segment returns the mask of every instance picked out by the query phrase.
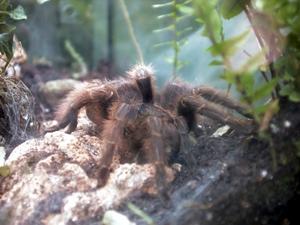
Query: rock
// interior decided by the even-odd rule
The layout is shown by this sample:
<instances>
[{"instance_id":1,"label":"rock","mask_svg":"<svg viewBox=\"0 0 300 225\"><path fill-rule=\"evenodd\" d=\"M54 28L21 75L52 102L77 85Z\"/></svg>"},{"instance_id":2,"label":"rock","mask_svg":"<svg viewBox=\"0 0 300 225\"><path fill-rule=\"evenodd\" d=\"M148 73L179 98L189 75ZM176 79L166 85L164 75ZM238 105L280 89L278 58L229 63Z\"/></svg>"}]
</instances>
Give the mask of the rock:
<instances>
[{"instance_id":1,"label":"rock","mask_svg":"<svg viewBox=\"0 0 300 225\"><path fill-rule=\"evenodd\" d=\"M43 138L29 140L15 148L7 160L6 165L10 167L11 175L7 177L1 178L0 193L1 198L0 203L0 214L3 218L8 217L6 224L44 224L51 225L75 223L82 221L87 221L92 218L97 219L101 217L105 211L118 206L125 200L132 196L138 196L144 193L152 193L156 188L155 169L154 165L148 164L143 165L131 164L123 164L118 166L111 174L107 183L104 187L98 187L100 177L98 173L101 166L101 156L102 143L99 138L87 135L82 131L77 131L70 135L60 131L46 134ZM168 168L169 180L174 180L174 174L171 169Z\"/></svg>"},{"instance_id":2,"label":"rock","mask_svg":"<svg viewBox=\"0 0 300 225\"><path fill-rule=\"evenodd\" d=\"M220 137L227 133L229 131L230 127L228 125L224 125L226 126L223 126L217 129L211 136L214 137Z\"/></svg>"},{"instance_id":3,"label":"rock","mask_svg":"<svg viewBox=\"0 0 300 225\"><path fill-rule=\"evenodd\" d=\"M0 167L4 165L6 152L5 153L5 148L4 147L0 145ZM0 137L1 139L1 135Z\"/></svg>"},{"instance_id":4,"label":"rock","mask_svg":"<svg viewBox=\"0 0 300 225\"><path fill-rule=\"evenodd\" d=\"M51 108L55 108L59 102L68 92L81 85L82 85L82 82L76 80L70 79L62 79L60 80L55 80L49 81L43 84L39 87L39 91L41 95L40 97L43 101L51 106Z\"/></svg>"},{"instance_id":5,"label":"rock","mask_svg":"<svg viewBox=\"0 0 300 225\"><path fill-rule=\"evenodd\" d=\"M126 216L113 210L108 210L104 215L102 221L103 224L106 225L136 225L136 224L131 222Z\"/></svg>"}]
</instances>

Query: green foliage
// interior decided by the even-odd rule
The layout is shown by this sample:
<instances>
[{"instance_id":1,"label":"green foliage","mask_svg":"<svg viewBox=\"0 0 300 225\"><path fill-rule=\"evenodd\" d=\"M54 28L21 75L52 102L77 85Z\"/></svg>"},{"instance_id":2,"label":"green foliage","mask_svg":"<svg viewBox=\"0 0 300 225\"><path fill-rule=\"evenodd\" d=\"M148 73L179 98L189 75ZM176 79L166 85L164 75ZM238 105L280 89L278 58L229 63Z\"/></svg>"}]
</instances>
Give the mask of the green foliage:
<instances>
[{"instance_id":1,"label":"green foliage","mask_svg":"<svg viewBox=\"0 0 300 225\"><path fill-rule=\"evenodd\" d=\"M15 28L14 24L13 26L14 21L22 20L27 18L25 14L24 9L20 6L18 6L12 10L8 0L1 0L0 3L0 53L1 53L6 56L6 60L7 60L5 67L7 66L13 55L13 36ZM5 71L5 69L3 70L2 68L1 72Z\"/></svg>"},{"instance_id":2,"label":"green foliage","mask_svg":"<svg viewBox=\"0 0 300 225\"><path fill-rule=\"evenodd\" d=\"M289 100L295 102L300 102L300 93L298 87L297 89L293 83L291 83L289 84L284 85L280 92L281 95L284 96L288 97Z\"/></svg>"},{"instance_id":3,"label":"green foliage","mask_svg":"<svg viewBox=\"0 0 300 225\"><path fill-rule=\"evenodd\" d=\"M182 46L187 43L186 35L193 29L190 25L186 26L185 20L193 15L194 10L191 6L191 0L172 0L166 3L154 4L153 8L165 10L165 13L158 16L158 19L165 21L166 26L161 29L155 30L155 32L167 32L171 34L170 40L158 44L155 46L171 46L174 51L173 57L166 60L173 65L173 77L176 77L178 70L183 67L187 63L179 59L179 54Z\"/></svg>"},{"instance_id":4,"label":"green foliage","mask_svg":"<svg viewBox=\"0 0 300 225\"><path fill-rule=\"evenodd\" d=\"M300 14L300 1L278 0L215 0L211 1L201 0L193 0L193 3L197 20L203 27L203 31L202 35L206 37L211 41L212 45L208 50L214 58L210 65L213 66L224 66L224 73L220 76L224 79L231 85L235 86L241 95L243 101L251 107L251 112L258 122L262 123L270 119L269 117L275 113L278 106L278 95L285 96L292 101L300 101L300 78L299 74L300 68L300 23L298 19ZM230 19L245 11L251 26L262 50L257 55L249 56L249 60L239 68L235 69L232 57L240 48L240 44L245 41L250 31L247 31L229 39L225 40L223 34L223 19ZM257 73L261 73L265 81L257 83ZM263 104L261 102L272 96L272 100Z\"/></svg>"},{"instance_id":5,"label":"green foliage","mask_svg":"<svg viewBox=\"0 0 300 225\"><path fill-rule=\"evenodd\" d=\"M15 28L3 22L1 23L0 24L0 52L6 56L8 61L7 60L7 64L8 64L13 55L13 48L12 50L13 42L13 32L15 29Z\"/></svg>"},{"instance_id":6,"label":"green foliage","mask_svg":"<svg viewBox=\"0 0 300 225\"><path fill-rule=\"evenodd\" d=\"M280 94L284 96L288 97L289 100L299 102L300 100L300 78L299 74L300 68L300 23L299 19L300 9L300 1L278 0L265 0L263 1L259 1L261 10L266 13L270 14L275 19L279 29L285 32L285 49L281 57L275 64L276 71L280 72L280 80L283 85Z\"/></svg>"},{"instance_id":7,"label":"green foliage","mask_svg":"<svg viewBox=\"0 0 300 225\"><path fill-rule=\"evenodd\" d=\"M239 14L244 10L245 6L249 1L250 0L223 0L221 4L221 12L222 16L226 19L229 19Z\"/></svg>"},{"instance_id":8,"label":"green foliage","mask_svg":"<svg viewBox=\"0 0 300 225\"><path fill-rule=\"evenodd\" d=\"M207 1L205 0L194 0L195 12L197 16L197 20L203 25L203 32L202 34L210 39L213 44L216 44L220 42L223 38L223 30L222 23L220 15L217 10L218 1L216 0Z\"/></svg>"},{"instance_id":9,"label":"green foliage","mask_svg":"<svg viewBox=\"0 0 300 225\"><path fill-rule=\"evenodd\" d=\"M218 42L213 45L208 49L212 55L213 56L223 55L224 58L227 58L233 55L238 49L240 43L243 42L249 33L249 31L246 31L242 33L241 34L229 39L222 41Z\"/></svg>"}]
</instances>

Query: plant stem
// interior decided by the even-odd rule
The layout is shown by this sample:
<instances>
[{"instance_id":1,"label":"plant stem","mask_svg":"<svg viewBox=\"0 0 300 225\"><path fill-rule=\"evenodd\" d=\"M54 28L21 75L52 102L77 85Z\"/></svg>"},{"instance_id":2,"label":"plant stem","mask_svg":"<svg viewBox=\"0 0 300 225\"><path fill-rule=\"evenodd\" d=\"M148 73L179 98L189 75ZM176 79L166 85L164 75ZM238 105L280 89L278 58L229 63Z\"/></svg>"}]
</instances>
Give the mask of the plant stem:
<instances>
[{"instance_id":1,"label":"plant stem","mask_svg":"<svg viewBox=\"0 0 300 225\"><path fill-rule=\"evenodd\" d=\"M132 24L130 18L127 8L125 4L124 0L119 0L122 12L123 12L124 18L128 27L130 36L133 44L135 48L137 55L139 59L139 63L144 64L144 61L142 51L138 42L136 38Z\"/></svg>"},{"instance_id":2,"label":"plant stem","mask_svg":"<svg viewBox=\"0 0 300 225\"><path fill-rule=\"evenodd\" d=\"M253 16L251 12L251 10L253 10L251 3L251 2L246 5L244 10L248 19L250 23L257 40L259 45L261 49L264 49L265 45L264 44L263 37L262 39L261 35L257 29L256 26L253 21ZM274 79L277 77L273 62L272 62L269 63L269 57L268 53L266 53L265 56L266 59L269 64L269 69L271 74L272 79ZM276 91L272 93L272 100L275 100L278 95L279 91L279 89L278 85L276 85L275 90ZM261 71L261 73L265 80L268 80L265 72Z\"/></svg>"}]
</instances>

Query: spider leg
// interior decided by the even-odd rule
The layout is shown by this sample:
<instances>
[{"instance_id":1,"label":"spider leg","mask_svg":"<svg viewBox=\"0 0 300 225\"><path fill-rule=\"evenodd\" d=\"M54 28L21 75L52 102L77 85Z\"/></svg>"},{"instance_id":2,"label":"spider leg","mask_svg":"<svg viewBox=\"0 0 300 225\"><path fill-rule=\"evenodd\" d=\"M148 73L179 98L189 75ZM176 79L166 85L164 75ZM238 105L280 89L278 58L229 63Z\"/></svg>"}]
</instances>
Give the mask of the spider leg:
<instances>
[{"instance_id":1,"label":"spider leg","mask_svg":"<svg viewBox=\"0 0 300 225\"><path fill-rule=\"evenodd\" d=\"M224 124L227 124L240 131L251 132L255 129L255 125L254 120L235 115L226 110L221 106L215 103L211 102L200 96L186 96L181 99L179 103L178 110L179 114L185 117L188 122L191 116L194 117L198 113L213 119ZM189 112L190 114L185 113Z\"/></svg>"},{"instance_id":2,"label":"spider leg","mask_svg":"<svg viewBox=\"0 0 300 225\"><path fill-rule=\"evenodd\" d=\"M110 141L111 140L106 140L104 146L104 150L102 159L102 163L100 169L99 176L100 179L98 185L100 187L105 185L106 184L109 177L111 166L111 165L113 161L114 152L115 154L116 145L115 143Z\"/></svg>"},{"instance_id":3,"label":"spider leg","mask_svg":"<svg viewBox=\"0 0 300 225\"><path fill-rule=\"evenodd\" d=\"M76 117L73 117L73 121L72 119L69 125L68 124L66 131L64 131L68 134L72 133L76 128L78 123L77 116L76 114Z\"/></svg>"},{"instance_id":4,"label":"spider leg","mask_svg":"<svg viewBox=\"0 0 300 225\"><path fill-rule=\"evenodd\" d=\"M115 153L117 153L121 154L122 148L122 144L123 140L121 135L121 131L123 126L123 124L119 123L116 121L106 121L104 125L103 130L102 136L104 141L104 147L102 152L103 154L101 162L100 173L100 177L99 186L104 186L107 182L112 166Z\"/></svg>"},{"instance_id":5,"label":"spider leg","mask_svg":"<svg viewBox=\"0 0 300 225\"><path fill-rule=\"evenodd\" d=\"M108 112L109 104L112 102L110 101L106 101L106 102L99 103L101 102L91 103L85 106L85 109L87 117L93 122L100 128L102 128L105 119L108 119Z\"/></svg>"},{"instance_id":6,"label":"spider leg","mask_svg":"<svg viewBox=\"0 0 300 225\"><path fill-rule=\"evenodd\" d=\"M100 173L100 182L99 186L105 185L109 177L110 170L115 166L114 161L117 157L119 163L132 161L131 153L133 149L131 148L130 143L135 137L127 137L127 132L128 124L131 124L132 120L133 122L137 116L138 112L135 108L135 106L130 104L116 102L116 103L111 109L111 118L105 121L103 125L102 139L104 142L104 148L102 152L103 154L101 162Z\"/></svg>"},{"instance_id":7,"label":"spider leg","mask_svg":"<svg viewBox=\"0 0 300 225\"><path fill-rule=\"evenodd\" d=\"M69 93L64 101L59 105L57 110L55 114L55 120L58 122L53 126L45 129L45 132L51 132L68 127L66 132L69 133L73 132L77 126L77 120L78 114L80 109L90 104L93 105L98 104L98 107L101 107L103 103L109 101L113 95L113 91L104 89L103 86L95 86L91 87L89 86L85 86L82 88L73 90ZM92 117L91 120L94 122ZM101 114L98 115L101 116Z\"/></svg>"},{"instance_id":8,"label":"spider leg","mask_svg":"<svg viewBox=\"0 0 300 225\"><path fill-rule=\"evenodd\" d=\"M218 90L214 88L206 86L201 86L194 88L192 92L195 95L200 96L208 100L209 101L222 105L230 109L232 109L245 116L249 117L249 115L248 111L249 107L247 105L243 104L240 102L231 98L228 94L220 90Z\"/></svg>"},{"instance_id":9,"label":"spider leg","mask_svg":"<svg viewBox=\"0 0 300 225\"><path fill-rule=\"evenodd\" d=\"M173 149L170 148L174 147L171 144L177 141L179 137L175 127L170 127L168 123L161 118L149 116L141 126L142 130L146 131L148 133L146 138L143 141L142 151L146 162L152 163L155 165L156 175L156 185L158 189L158 193L163 202L167 204L169 203L170 198L169 194L167 190L168 184L166 179L167 175L165 169L165 165L168 165L168 159L169 159ZM177 146L178 148L180 144L178 142Z\"/></svg>"}]
</instances>

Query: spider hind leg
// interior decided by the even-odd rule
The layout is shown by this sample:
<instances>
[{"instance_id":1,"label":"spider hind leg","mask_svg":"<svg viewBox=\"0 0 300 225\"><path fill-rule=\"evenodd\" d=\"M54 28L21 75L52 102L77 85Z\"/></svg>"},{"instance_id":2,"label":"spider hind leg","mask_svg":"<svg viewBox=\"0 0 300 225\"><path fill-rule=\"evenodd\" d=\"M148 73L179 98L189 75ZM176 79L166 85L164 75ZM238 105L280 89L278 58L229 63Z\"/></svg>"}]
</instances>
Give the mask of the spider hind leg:
<instances>
[{"instance_id":1,"label":"spider hind leg","mask_svg":"<svg viewBox=\"0 0 300 225\"><path fill-rule=\"evenodd\" d=\"M99 109L103 104L112 99L113 93L110 89L106 90L101 86L89 85L84 86L74 90L69 93L66 98L58 107L55 114L55 120L58 122L54 126L46 128L44 132L53 132L64 128L68 126L66 133L72 133L76 129L77 125L78 114L81 108L87 106L87 108L94 106L96 104L98 104ZM96 123L100 120L95 120L94 117L89 118ZM101 114L97 114L98 117L101 117Z\"/></svg>"},{"instance_id":2,"label":"spider hind leg","mask_svg":"<svg viewBox=\"0 0 300 225\"><path fill-rule=\"evenodd\" d=\"M223 124L227 124L233 128L237 130L242 132L249 133L253 132L255 128L255 123L253 119L246 118L241 115L235 115L227 110L226 111L225 107L209 101L200 96L185 96L180 100L178 108L182 111L180 112L189 111L195 114L198 113L207 117L215 120ZM188 115L182 114L183 118L184 116L187 121L190 119Z\"/></svg>"}]
</instances>

